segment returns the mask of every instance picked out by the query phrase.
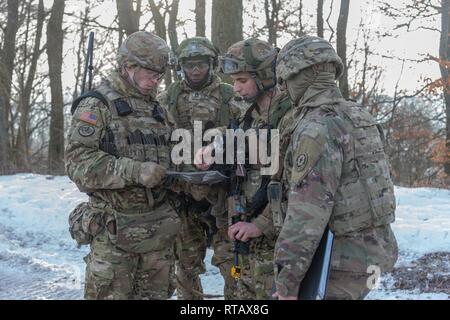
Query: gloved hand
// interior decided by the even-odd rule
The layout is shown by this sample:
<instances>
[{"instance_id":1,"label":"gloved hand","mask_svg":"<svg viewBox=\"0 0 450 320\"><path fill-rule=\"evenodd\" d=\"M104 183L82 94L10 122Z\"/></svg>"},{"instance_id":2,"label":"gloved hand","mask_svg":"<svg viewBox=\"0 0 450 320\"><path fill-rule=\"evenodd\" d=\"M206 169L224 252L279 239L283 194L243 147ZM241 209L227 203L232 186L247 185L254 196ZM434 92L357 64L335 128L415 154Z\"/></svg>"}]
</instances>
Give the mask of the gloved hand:
<instances>
[{"instance_id":1,"label":"gloved hand","mask_svg":"<svg viewBox=\"0 0 450 320\"><path fill-rule=\"evenodd\" d=\"M206 198L210 191L210 186L206 185L199 185L189 184L188 192L196 201L200 201Z\"/></svg>"},{"instance_id":2,"label":"gloved hand","mask_svg":"<svg viewBox=\"0 0 450 320\"><path fill-rule=\"evenodd\" d=\"M163 180L166 174L166 169L156 163L152 162L144 162L140 163L137 175L137 182L142 185L148 188L152 188L162 183Z\"/></svg>"}]
</instances>

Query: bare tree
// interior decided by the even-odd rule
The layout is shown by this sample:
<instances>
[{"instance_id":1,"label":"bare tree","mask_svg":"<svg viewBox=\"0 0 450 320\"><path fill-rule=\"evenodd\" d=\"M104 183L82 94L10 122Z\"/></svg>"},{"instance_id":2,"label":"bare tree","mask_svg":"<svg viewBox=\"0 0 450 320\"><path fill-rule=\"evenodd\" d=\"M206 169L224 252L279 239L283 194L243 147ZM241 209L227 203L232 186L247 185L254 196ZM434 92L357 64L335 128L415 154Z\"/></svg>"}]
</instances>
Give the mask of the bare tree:
<instances>
[{"instance_id":1,"label":"bare tree","mask_svg":"<svg viewBox=\"0 0 450 320\"><path fill-rule=\"evenodd\" d=\"M349 12L349 8L350 0L341 0L340 12L337 25L337 40L336 44L337 48L337 52L341 59L344 65L344 71L342 76L339 81L339 86L344 98L349 98L348 74L348 70L346 52L346 46L347 48L346 39L346 32Z\"/></svg>"},{"instance_id":2,"label":"bare tree","mask_svg":"<svg viewBox=\"0 0 450 320\"><path fill-rule=\"evenodd\" d=\"M176 28L177 24L177 20L179 4L179 0L173 0L171 6L170 12L169 13L168 32L170 45L172 49L173 50L177 50L178 46L178 40Z\"/></svg>"},{"instance_id":3,"label":"bare tree","mask_svg":"<svg viewBox=\"0 0 450 320\"><path fill-rule=\"evenodd\" d=\"M20 119L17 140L15 148L16 158L16 165L19 170L28 172L30 170L29 159L29 122L31 105L30 104L31 96L35 80L37 66L38 60L43 50L40 46L45 15L43 0L39 0L37 13L34 46L32 52L28 55L27 44L31 41L30 36L31 31L30 28L31 21L35 17L31 17L32 7L32 0L28 4L26 29L22 55L24 60L22 63L23 68L19 76L20 81L19 102ZM28 72L24 71L28 66ZM28 56L30 56L30 60L28 62ZM27 73L26 80L25 77L25 73Z\"/></svg>"},{"instance_id":4,"label":"bare tree","mask_svg":"<svg viewBox=\"0 0 450 320\"><path fill-rule=\"evenodd\" d=\"M0 51L0 174L4 174L11 173L11 152L10 148L11 140L8 121L10 111L11 83L14 66L14 60L16 48L16 37L19 26L18 11L19 2L14 0L8 0L7 5L8 12L7 15L7 21L3 45Z\"/></svg>"},{"instance_id":5,"label":"bare tree","mask_svg":"<svg viewBox=\"0 0 450 320\"><path fill-rule=\"evenodd\" d=\"M50 132L48 162L49 171L54 174L64 174L64 164L63 160L64 152L64 123L63 110L64 104L63 99L61 73L63 60L63 44L64 32L62 27L65 4L64 0L54 1L50 18L47 27L47 49L51 97L52 106L51 111Z\"/></svg>"},{"instance_id":6,"label":"bare tree","mask_svg":"<svg viewBox=\"0 0 450 320\"><path fill-rule=\"evenodd\" d=\"M450 58L449 38L450 24L450 14L449 10L450 8L448 0L442 0L441 15L441 23L440 42L439 51L440 59L449 62ZM441 76L444 81L442 81L443 85L443 91L445 104L446 126L446 142L445 144L447 153L450 158L450 99L449 66L441 63L440 68ZM450 159L444 164L444 170L448 177L450 177Z\"/></svg>"},{"instance_id":7,"label":"bare tree","mask_svg":"<svg viewBox=\"0 0 450 320\"><path fill-rule=\"evenodd\" d=\"M324 36L324 28L323 9L323 4L324 0L318 0L317 9L317 36L323 38Z\"/></svg>"},{"instance_id":8,"label":"bare tree","mask_svg":"<svg viewBox=\"0 0 450 320\"><path fill-rule=\"evenodd\" d=\"M268 30L268 42L276 47L278 35L279 19L280 10L281 10L282 1L272 0L264 0L264 9L266 21L266 26Z\"/></svg>"},{"instance_id":9,"label":"bare tree","mask_svg":"<svg viewBox=\"0 0 450 320\"><path fill-rule=\"evenodd\" d=\"M277 47L279 35L282 34L285 36L294 38L314 32L312 26L305 17L311 17L307 11L302 0L266 0L263 2L249 1L244 8L246 19L252 21L251 27L243 33L248 37L268 38L268 42ZM264 12L265 24L261 27L258 22L261 20L261 12Z\"/></svg>"},{"instance_id":10,"label":"bare tree","mask_svg":"<svg viewBox=\"0 0 450 320\"><path fill-rule=\"evenodd\" d=\"M127 36L139 30L139 25L141 14L141 0L135 0L136 5L136 9L133 8L134 0L116 0L116 4L119 20L119 26L120 32L124 31Z\"/></svg>"},{"instance_id":11,"label":"bare tree","mask_svg":"<svg viewBox=\"0 0 450 320\"><path fill-rule=\"evenodd\" d=\"M436 81L429 83L431 90L436 87L443 88L443 100L445 112L445 129L446 133L445 144L445 148L443 158L447 159L443 163L444 171L447 177L447 184L450 184L450 88L449 83L450 55L449 40L450 24L449 12L450 6L448 0L403 0L400 5L396 7L393 2L380 2L379 7L386 16L392 17L397 23L393 30L405 29L412 32L421 29L440 33L439 54L439 58L435 58L430 55L430 59L437 61L439 63L441 78ZM439 28L430 27L428 22L438 16L440 16L441 23Z\"/></svg>"},{"instance_id":12,"label":"bare tree","mask_svg":"<svg viewBox=\"0 0 450 320\"><path fill-rule=\"evenodd\" d=\"M196 0L195 5L195 11L196 31L196 35L199 36L205 37L206 31L205 33L206 28L205 24L206 8L205 0Z\"/></svg>"},{"instance_id":13,"label":"bare tree","mask_svg":"<svg viewBox=\"0 0 450 320\"><path fill-rule=\"evenodd\" d=\"M167 41L167 33L169 36L169 41L174 51L178 46L178 41L176 29L177 25L180 21L177 19L178 13L179 4L179 0L173 0L170 4L167 0L164 7L161 2L156 4L154 0L149 0L148 3L149 3L154 22L155 28L155 32L158 36ZM171 84L172 80L172 76L170 72L166 72L165 79L165 83L166 87ZM167 15L169 18L168 24L166 26L166 19Z\"/></svg>"},{"instance_id":14,"label":"bare tree","mask_svg":"<svg viewBox=\"0 0 450 320\"><path fill-rule=\"evenodd\" d=\"M233 44L243 39L243 22L242 18L243 10L243 0L213 0L212 5L211 39L214 44L219 48L220 52L225 52Z\"/></svg>"}]
</instances>

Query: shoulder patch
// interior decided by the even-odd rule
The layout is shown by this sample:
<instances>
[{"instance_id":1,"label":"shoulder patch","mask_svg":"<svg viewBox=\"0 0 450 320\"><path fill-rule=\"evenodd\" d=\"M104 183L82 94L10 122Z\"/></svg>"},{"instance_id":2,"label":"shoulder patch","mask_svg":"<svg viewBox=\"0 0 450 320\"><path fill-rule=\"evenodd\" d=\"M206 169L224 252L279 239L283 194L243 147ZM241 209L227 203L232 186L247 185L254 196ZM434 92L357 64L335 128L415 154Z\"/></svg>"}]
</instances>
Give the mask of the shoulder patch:
<instances>
[{"instance_id":1,"label":"shoulder patch","mask_svg":"<svg viewBox=\"0 0 450 320\"><path fill-rule=\"evenodd\" d=\"M324 150L325 144L323 139L315 139L308 136L302 136L298 144L298 148L293 150L294 160L292 173L291 180L292 185L296 185L305 179L305 178L315 166L321 157Z\"/></svg>"},{"instance_id":2,"label":"shoulder patch","mask_svg":"<svg viewBox=\"0 0 450 320\"><path fill-rule=\"evenodd\" d=\"M95 133L95 129L93 126L85 125L84 125L79 127L78 132L82 137L87 137L91 136Z\"/></svg>"},{"instance_id":3,"label":"shoulder patch","mask_svg":"<svg viewBox=\"0 0 450 320\"><path fill-rule=\"evenodd\" d=\"M305 153L301 153L303 154L298 155L296 161L296 170L299 171L303 170L306 166L308 162L308 155Z\"/></svg>"},{"instance_id":4,"label":"shoulder patch","mask_svg":"<svg viewBox=\"0 0 450 320\"><path fill-rule=\"evenodd\" d=\"M97 115L94 114L90 112L86 111L84 112L82 112L79 118L82 121L88 123L92 125L96 125L98 120Z\"/></svg>"}]
</instances>

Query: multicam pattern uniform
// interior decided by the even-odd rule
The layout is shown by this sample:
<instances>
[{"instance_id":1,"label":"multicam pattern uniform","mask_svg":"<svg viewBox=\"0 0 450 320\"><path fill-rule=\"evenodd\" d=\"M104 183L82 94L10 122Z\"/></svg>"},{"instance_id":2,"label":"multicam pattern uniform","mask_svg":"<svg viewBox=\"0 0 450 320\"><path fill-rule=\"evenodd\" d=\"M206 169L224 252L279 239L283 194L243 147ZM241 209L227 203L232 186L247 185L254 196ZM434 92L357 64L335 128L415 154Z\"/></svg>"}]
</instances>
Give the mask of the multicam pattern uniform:
<instances>
[{"instance_id":1,"label":"multicam pattern uniform","mask_svg":"<svg viewBox=\"0 0 450 320\"><path fill-rule=\"evenodd\" d=\"M204 261L207 245L207 240L204 225L200 218L201 212L190 207L182 216L182 226L176 242L177 272L178 281L182 283L177 288L178 299L203 299L199 293L202 289L199 275L206 271ZM180 91L176 102L176 111L174 115L178 128L193 130L194 121L202 121L203 130L206 124L225 130L223 119L220 119L221 113L222 99L220 87L221 81L218 76L214 76L211 84L197 91L189 87L185 81L177 81L171 86L179 86ZM224 294L225 299L236 299L236 284L230 273L233 258L232 247L227 235L227 224L218 226L218 232L214 235L212 245L214 252L212 264L218 267L225 281ZM229 108L230 119L238 119L245 106L231 98L226 107ZM170 109L168 92L170 92L169 88L157 98L166 109ZM190 171L195 169L191 165L181 166L181 170ZM215 208L224 211L225 204L223 201L221 209L216 203ZM215 215L226 215L226 211ZM224 190L217 190L217 192L224 192Z\"/></svg>"},{"instance_id":2,"label":"multicam pattern uniform","mask_svg":"<svg viewBox=\"0 0 450 320\"><path fill-rule=\"evenodd\" d=\"M92 221L83 222L87 225L101 222L92 234L91 252L85 259L87 264L85 290L85 299L165 299L169 298L174 286L172 274L174 257L172 246L179 228L180 221L176 213L167 203L168 196L162 187L157 187L150 190L138 184L137 174L141 162L150 161L158 163L162 166L169 168L171 122L167 113L165 123L159 122L152 117L152 111L158 104L148 96L143 96L125 82L117 72L113 72L109 78L97 89L109 102L109 108L95 98L86 98L82 100L73 117L66 150L66 169L69 176L81 190L88 193L90 198L84 217L92 217ZM114 103L125 101L132 109L132 114L119 116Z\"/></svg>"},{"instance_id":3,"label":"multicam pattern uniform","mask_svg":"<svg viewBox=\"0 0 450 320\"><path fill-rule=\"evenodd\" d=\"M384 272L391 270L397 259L397 244L389 224L394 221L395 202L388 164L378 128L369 113L357 104L345 101L336 87L324 89L309 89L298 107L285 117L280 125L281 140L289 141L284 160L283 184L286 215L275 249L276 279L277 291L284 296L297 296L300 284L309 266L327 224L335 235L330 277L327 293L327 299L363 299L369 291L367 283L369 266L376 265Z\"/></svg>"},{"instance_id":4,"label":"multicam pattern uniform","mask_svg":"<svg viewBox=\"0 0 450 320\"><path fill-rule=\"evenodd\" d=\"M295 106L290 114L286 115L279 126L281 137L281 153L284 157L282 177L284 196L283 206L286 213L284 221L277 214L273 214L274 226L282 228L275 248L275 279L277 292L282 296L297 296L299 288L327 225L334 234L335 238L331 261L331 270L326 299L363 299L370 290L368 266L377 266L384 272L391 270L398 257L397 244L389 224L394 221L395 203L394 192L380 129L371 115L360 105L344 100L334 80L342 73L343 65L332 45L320 37L303 36L288 43L279 53L277 64L277 76L286 82L286 88Z\"/></svg>"},{"instance_id":5,"label":"multicam pattern uniform","mask_svg":"<svg viewBox=\"0 0 450 320\"><path fill-rule=\"evenodd\" d=\"M278 231L273 226L271 211L263 211L260 215L250 220L254 224L262 231L263 235L250 241L250 254L240 256L242 266L241 269L241 275L238 281L238 294L240 299L253 300L266 300L271 299L273 289L274 271L273 254ZM288 96L282 93L273 98L269 109L270 117L267 112L260 114L256 106L250 110L251 114L251 124L249 127L253 129L268 129L268 120L272 129L277 127L277 121L287 109L280 110L286 103L290 104ZM251 201L263 182L263 177L261 174L259 165L250 165L246 172L247 178L242 185L244 200L243 207L247 208ZM242 120L241 129L246 130L246 126Z\"/></svg>"}]
</instances>

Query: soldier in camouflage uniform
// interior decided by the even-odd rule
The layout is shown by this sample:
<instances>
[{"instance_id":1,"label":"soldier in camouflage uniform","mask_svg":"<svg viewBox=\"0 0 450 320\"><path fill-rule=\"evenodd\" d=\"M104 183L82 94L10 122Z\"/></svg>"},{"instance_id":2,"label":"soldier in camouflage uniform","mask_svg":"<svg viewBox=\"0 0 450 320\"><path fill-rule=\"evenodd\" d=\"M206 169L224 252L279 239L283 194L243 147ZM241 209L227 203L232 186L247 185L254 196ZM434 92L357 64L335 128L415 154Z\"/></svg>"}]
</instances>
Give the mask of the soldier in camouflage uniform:
<instances>
[{"instance_id":1,"label":"soldier in camouflage uniform","mask_svg":"<svg viewBox=\"0 0 450 320\"><path fill-rule=\"evenodd\" d=\"M276 208L275 202L271 202L274 225L281 228L275 249L275 270L276 296L281 299L296 299L303 279L327 225L335 236L327 294L327 299L362 299L370 292L369 266L376 266L383 272L391 271L398 257L396 240L389 224L394 221L395 203L393 184L391 180L388 161L384 150L382 132L375 120L362 106L344 99L334 81L342 73L343 65L332 46L326 41L318 37L306 36L291 41L279 52L277 63L277 74L281 85L285 87L294 105L292 112L288 113L280 123L281 147L284 158L282 175L274 178L274 183L280 178L283 191L282 211Z\"/></svg>"},{"instance_id":2,"label":"soldier in camouflage uniform","mask_svg":"<svg viewBox=\"0 0 450 320\"><path fill-rule=\"evenodd\" d=\"M251 129L255 130L276 128L280 119L292 107L287 94L280 94L276 86L275 66L278 50L266 42L255 38L251 38L236 43L229 48L225 56L220 58L221 71L232 76L234 83L234 90L247 102L252 104L243 117L240 126L244 131ZM261 176L261 164L246 164L246 175L240 187L239 198L240 205L245 209L245 213L241 217L241 221L234 224L229 228L229 237L234 240L250 241L250 255L240 254L242 270L238 281L239 299L271 299L273 283L273 253L276 237L275 231L272 225L271 217L261 213L266 204L266 188L271 176Z\"/></svg>"},{"instance_id":3,"label":"soldier in camouflage uniform","mask_svg":"<svg viewBox=\"0 0 450 320\"><path fill-rule=\"evenodd\" d=\"M184 40L177 49L177 56L182 79L173 83L158 98L162 104L173 116L177 124L177 128L181 128L193 131L195 121L201 121L203 130L212 128L225 129L231 120L238 118L244 106L235 100L232 87L222 81L216 74L218 49L205 37L195 37ZM232 261L231 243L226 234L226 220L221 216L226 216L224 201L218 203L211 209L211 203L215 202L216 197L206 199L200 202L186 195L184 210L181 214L182 224L176 243L177 268L176 273L178 282L177 291L178 299L203 299L203 293L199 275L205 272L204 260L207 246L207 234L218 228L212 239L212 246L215 251L211 263L219 268L225 282L224 293L225 299L235 299L235 282L229 272ZM182 171L190 171L197 170L194 166L183 164L178 169ZM217 189L211 192L217 194L225 191Z\"/></svg>"},{"instance_id":4,"label":"soldier in camouflage uniform","mask_svg":"<svg viewBox=\"0 0 450 320\"><path fill-rule=\"evenodd\" d=\"M169 140L173 121L155 99L157 84L164 74L168 58L169 48L162 39L148 32L136 32L128 37L120 47L117 57L117 68L95 90L81 96L74 102L72 110L73 116L66 151L66 169L70 179L76 183L80 190L89 195L89 202L80 204L70 215L70 232L79 244L90 244L90 254L85 258L86 264L85 299L168 299L174 288L172 273L174 267L173 244L180 225L180 219L168 203L170 190L163 185L166 170L170 162Z\"/></svg>"}]
</instances>

